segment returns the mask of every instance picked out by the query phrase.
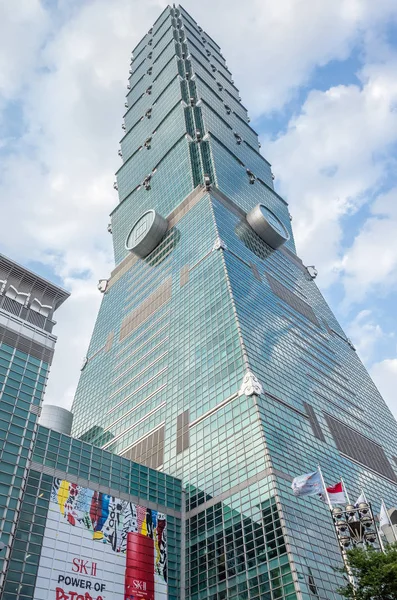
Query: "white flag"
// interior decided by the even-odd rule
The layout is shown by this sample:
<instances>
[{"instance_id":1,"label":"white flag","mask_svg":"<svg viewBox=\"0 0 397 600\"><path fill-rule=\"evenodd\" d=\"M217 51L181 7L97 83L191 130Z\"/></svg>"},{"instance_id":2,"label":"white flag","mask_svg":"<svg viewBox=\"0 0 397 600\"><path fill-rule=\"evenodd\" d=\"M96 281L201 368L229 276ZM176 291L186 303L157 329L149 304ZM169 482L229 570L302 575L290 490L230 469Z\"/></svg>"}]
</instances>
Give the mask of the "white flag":
<instances>
[{"instance_id":1,"label":"white flag","mask_svg":"<svg viewBox=\"0 0 397 600\"><path fill-rule=\"evenodd\" d=\"M366 498L364 492L361 492L360 496L357 499L354 506L357 508L358 507L360 503L366 503Z\"/></svg>"},{"instance_id":2,"label":"white flag","mask_svg":"<svg viewBox=\"0 0 397 600\"><path fill-rule=\"evenodd\" d=\"M386 525L389 526L390 524L390 519L385 506L384 502L382 502L380 511L379 518L380 527L382 527Z\"/></svg>"},{"instance_id":3,"label":"white flag","mask_svg":"<svg viewBox=\"0 0 397 600\"><path fill-rule=\"evenodd\" d=\"M324 492L321 475L318 470L311 473L301 475L293 479L292 486L293 492L295 496L317 495Z\"/></svg>"}]
</instances>

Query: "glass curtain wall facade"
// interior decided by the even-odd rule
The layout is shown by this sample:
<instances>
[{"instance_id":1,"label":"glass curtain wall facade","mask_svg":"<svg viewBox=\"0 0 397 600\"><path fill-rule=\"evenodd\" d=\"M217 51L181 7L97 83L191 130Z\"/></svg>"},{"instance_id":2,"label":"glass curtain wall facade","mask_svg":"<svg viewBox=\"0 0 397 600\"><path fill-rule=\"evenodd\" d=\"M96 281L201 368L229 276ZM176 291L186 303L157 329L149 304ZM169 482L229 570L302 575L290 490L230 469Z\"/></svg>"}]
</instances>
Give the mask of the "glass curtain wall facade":
<instances>
[{"instance_id":1,"label":"glass curtain wall facade","mask_svg":"<svg viewBox=\"0 0 397 600\"><path fill-rule=\"evenodd\" d=\"M182 7L168 7L133 51L120 152L123 162L116 179L120 202L110 217L116 267L101 287L104 295L74 401L74 435L110 451L181 478L187 488L186 595L191 599L256 598L335 598L340 580L332 568L341 561L327 507L318 499L295 499L290 488L293 476L322 467L328 486L337 482L342 475L352 498L363 488L377 510L381 496L390 505L397 504L397 424L315 284L312 275L297 256L287 203L275 192L270 165L260 154L258 141L218 45L197 24Z\"/></svg>"},{"instance_id":2,"label":"glass curtain wall facade","mask_svg":"<svg viewBox=\"0 0 397 600\"><path fill-rule=\"evenodd\" d=\"M22 499L26 487L28 470L38 425L38 419L50 366L53 357L56 339L52 332L54 311L68 298L69 293L35 274L0 254L0 526L1 542L6 546L0 553L0 589L1 591L11 552Z\"/></svg>"},{"instance_id":3,"label":"glass curtain wall facade","mask_svg":"<svg viewBox=\"0 0 397 600\"><path fill-rule=\"evenodd\" d=\"M109 494L122 503L132 503L137 509L139 523L139 509L142 505L166 524L163 531L165 553L167 596L171 600L179 600L181 567L180 560L182 493L181 482L172 477L99 449L81 441L39 425L27 477L14 541L2 592L2 600L33 600L45 598L74 598L80 593L87 599L86 592L93 598L100 596L107 600L121 595L112 596L111 585L113 581L117 590L124 589L124 577L123 568L117 570L117 564L124 560L121 552L102 554L105 546L99 534L95 543L90 543L90 535L84 536L84 527L78 527L79 511L58 501L64 512L68 511L68 519L63 518L58 528L52 524L50 531L55 541L53 546L48 538L50 507L53 496L54 485L67 482L69 489L77 498L88 490L92 490L106 498ZM70 584L66 577L58 582L58 592L56 596L52 588L59 578L58 569L82 580L92 582L92 588ZM70 553L74 558L74 565L78 565L80 556L84 557L84 566L81 570L71 569L67 559ZM106 538L116 528L108 517L101 528ZM98 558L93 579L89 551L93 546ZM105 586L103 593L95 592L95 581ZM165 597L156 593L155 598ZM120 540L120 533L114 537Z\"/></svg>"}]
</instances>

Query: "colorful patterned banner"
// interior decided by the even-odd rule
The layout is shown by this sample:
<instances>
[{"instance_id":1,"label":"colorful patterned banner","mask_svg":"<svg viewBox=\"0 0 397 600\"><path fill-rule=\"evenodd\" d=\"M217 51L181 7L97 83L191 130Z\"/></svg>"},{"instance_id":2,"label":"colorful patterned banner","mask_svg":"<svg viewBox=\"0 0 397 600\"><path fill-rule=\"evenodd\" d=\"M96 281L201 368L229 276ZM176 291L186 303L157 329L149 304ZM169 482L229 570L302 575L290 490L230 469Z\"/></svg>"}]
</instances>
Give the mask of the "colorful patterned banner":
<instances>
[{"instance_id":1,"label":"colorful patterned banner","mask_svg":"<svg viewBox=\"0 0 397 600\"><path fill-rule=\"evenodd\" d=\"M167 596L167 529L166 516L154 510L134 504L125 500L60 479L54 478L34 600L73 600L74 594L87 600L118 600L127 599L165 600Z\"/></svg>"}]
</instances>

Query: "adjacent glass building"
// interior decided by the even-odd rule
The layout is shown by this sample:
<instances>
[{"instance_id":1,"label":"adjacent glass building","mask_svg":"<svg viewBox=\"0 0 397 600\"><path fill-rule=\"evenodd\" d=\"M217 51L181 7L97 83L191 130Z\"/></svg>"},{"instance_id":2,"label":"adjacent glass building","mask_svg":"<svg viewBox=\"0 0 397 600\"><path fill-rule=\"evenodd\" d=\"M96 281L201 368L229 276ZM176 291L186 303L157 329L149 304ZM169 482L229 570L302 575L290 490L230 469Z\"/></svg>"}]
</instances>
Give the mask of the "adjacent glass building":
<instances>
[{"instance_id":1,"label":"adjacent glass building","mask_svg":"<svg viewBox=\"0 0 397 600\"><path fill-rule=\"evenodd\" d=\"M83 599L123 600L125 596L127 533L133 531L139 534L138 542L144 542L138 549L140 554L144 553L147 541L151 560L142 577L148 588L152 577L153 594L144 596L149 600L179 600L181 564L180 563L182 491L180 480L99 449L61 433L39 425L35 445L27 475L9 562L2 588L2 600L71 600L81 594Z\"/></svg>"},{"instance_id":2,"label":"adjacent glass building","mask_svg":"<svg viewBox=\"0 0 397 600\"><path fill-rule=\"evenodd\" d=\"M274 190L271 166L259 153L259 143L219 47L181 7L167 7L133 52L120 152L123 161L115 183L119 198L108 229L114 240L115 270L99 286L104 295L74 402L74 435L101 448L181 478L187 491L186 573L181 572L188 600L334 598L340 581L334 571L340 557L327 507L318 499L295 499L290 486L293 476L322 467L328 486L343 478L353 499L363 487L376 509L382 496L388 505L397 504L397 424L313 280L315 273L305 267L296 252L287 202Z\"/></svg>"},{"instance_id":3,"label":"adjacent glass building","mask_svg":"<svg viewBox=\"0 0 397 600\"><path fill-rule=\"evenodd\" d=\"M6 545L0 553L0 590L4 582L4 576L7 569L21 503L27 479L28 469L38 425L38 418L49 369L53 357L56 339L52 332L55 323L53 319L54 312L68 297L69 293L4 256L0 254L0 526L1 542Z\"/></svg>"},{"instance_id":4,"label":"adjacent glass building","mask_svg":"<svg viewBox=\"0 0 397 600\"><path fill-rule=\"evenodd\" d=\"M147 600L179 600L181 584L181 546L185 523L181 481L171 476L154 470L70 437L72 414L62 408L47 405L42 409L42 400L56 339L52 333L54 312L68 296L67 292L0 254L0 562L0 595L3 600L122 600L129 597L143 597ZM42 411L42 423L50 424L52 431L37 422Z\"/></svg>"}]
</instances>

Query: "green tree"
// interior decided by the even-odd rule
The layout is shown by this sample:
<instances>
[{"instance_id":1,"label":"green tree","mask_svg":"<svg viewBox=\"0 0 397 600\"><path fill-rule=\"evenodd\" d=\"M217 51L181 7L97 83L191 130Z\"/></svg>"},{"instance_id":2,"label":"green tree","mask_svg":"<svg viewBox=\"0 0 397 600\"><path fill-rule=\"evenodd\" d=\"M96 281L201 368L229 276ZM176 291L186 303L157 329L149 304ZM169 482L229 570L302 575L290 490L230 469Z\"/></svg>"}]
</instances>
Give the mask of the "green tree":
<instances>
[{"instance_id":1,"label":"green tree","mask_svg":"<svg viewBox=\"0 0 397 600\"><path fill-rule=\"evenodd\" d=\"M397 600L397 544L386 546L384 554L372 548L365 549L357 548L347 551L348 560L356 583L355 590L350 583L338 590L339 594L348 599L355 600ZM337 569L341 572L346 573L346 569Z\"/></svg>"}]
</instances>

